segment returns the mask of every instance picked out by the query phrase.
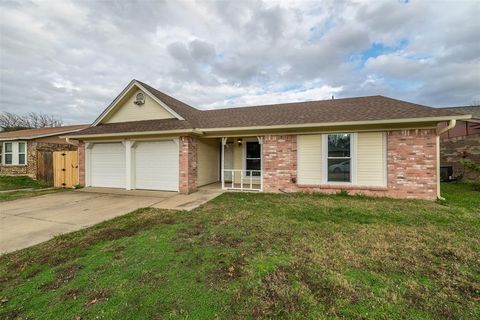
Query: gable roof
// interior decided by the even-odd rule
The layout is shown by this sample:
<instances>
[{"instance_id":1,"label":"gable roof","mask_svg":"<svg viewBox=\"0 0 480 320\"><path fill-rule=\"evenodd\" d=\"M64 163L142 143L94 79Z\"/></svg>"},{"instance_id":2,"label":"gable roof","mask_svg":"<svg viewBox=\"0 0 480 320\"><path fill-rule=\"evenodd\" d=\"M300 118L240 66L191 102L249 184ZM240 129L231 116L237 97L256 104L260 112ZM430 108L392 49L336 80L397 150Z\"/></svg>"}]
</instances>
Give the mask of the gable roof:
<instances>
[{"instance_id":1,"label":"gable roof","mask_svg":"<svg viewBox=\"0 0 480 320\"><path fill-rule=\"evenodd\" d=\"M377 95L373 96L339 99L301 102L210 110L199 110L156 89L138 80L133 80L127 88L135 84L144 89L174 112L181 118L173 119L152 120L128 122L113 124L101 124L98 118L90 128L85 129L72 135L73 136L108 134L126 132L156 132L177 130L189 130L208 131L259 128L273 128L283 126L293 127L339 125L415 122L442 121L453 119L468 119L469 115L460 115L452 111L439 108L434 108ZM106 116L107 108L102 115Z\"/></svg>"},{"instance_id":2,"label":"gable roof","mask_svg":"<svg viewBox=\"0 0 480 320\"><path fill-rule=\"evenodd\" d=\"M45 137L64 134L78 131L89 127L89 125L70 125L72 126L51 127L41 128L27 129L14 131L0 132L0 141L11 140L29 140L37 138Z\"/></svg>"},{"instance_id":3,"label":"gable roof","mask_svg":"<svg viewBox=\"0 0 480 320\"><path fill-rule=\"evenodd\" d=\"M132 89L136 87L142 90L161 106L168 112L173 115L176 119L181 120L185 120L185 118L175 111L176 107L173 109L162 100L162 95L164 95L166 100L174 100L181 104L181 102L175 99L160 92L155 93L153 88L135 79L133 79L127 86L110 104L100 115L93 123L94 126L99 125L104 118L112 112L119 103Z\"/></svg>"}]
</instances>

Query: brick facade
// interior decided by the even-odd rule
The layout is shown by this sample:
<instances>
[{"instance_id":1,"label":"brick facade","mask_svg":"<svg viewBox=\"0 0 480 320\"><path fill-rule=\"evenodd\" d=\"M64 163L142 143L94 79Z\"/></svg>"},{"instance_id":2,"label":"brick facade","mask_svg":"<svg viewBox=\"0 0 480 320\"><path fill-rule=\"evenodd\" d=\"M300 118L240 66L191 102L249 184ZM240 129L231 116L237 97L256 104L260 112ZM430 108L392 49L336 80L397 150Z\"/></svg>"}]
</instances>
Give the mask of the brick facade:
<instances>
[{"instance_id":1,"label":"brick facade","mask_svg":"<svg viewBox=\"0 0 480 320\"><path fill-rule=\"evenodd\" d=\"M387 147L388 187L343 186L325 185L300 186L296 184L297 162L297 144L295 135L283 136L263 136L263 147L264 191L269 192L294 192L292 191L334 193L346 189L349 193L402 198L415 198L433 200L437 198L437 185L436 132L432 129L420 129L416 130L403 130L389 131Z\"/></svg>"},{"instance_id":2,"label":"brick facade","mask_svg":"<svg viewBox=\"0 0 480 320\"><path fill-rule=\"evenodd\" d=\"M188 194L197 191L197 139L193 137L187 136L183 136L179 138L179 189L180 193Z\"/></svg>"},{"instance_id":3,"label":"brick facade","mask_svg":"<svg viewBox=\"0 0 480 320\"><path fill-rule=\"evenodd\" d=\"M27 165L0 165L0 175L26 175L32 178L37 179L37 151L73 151L77 149L77 147L73 145L60 143L39 142L32 140L27 141Z\"/></svg>"},{"instance_id":4,"label":"brick facade","mask_svg":"<svg viewBox=\"0 0 480 320\"><path fill-rule=\"evenodd\" d=\"M78 146L78 156L79 176L79 183L82 187L86 185L85 166L85 142L83 141L79 141Z\"/></svg>"},{"instance_id":5,"label":"brick facade","mask_svg":"<svg viewBox=\"0 0 480 320\"><path fill-rule=\"evenodd\" d=\"M268 192L289 191L295 191L297 188L296 184L297 164L297 142L296 135L290 135L282 136L271 135L263 137L262 148L263 157L264 191Z\"/></svg>"},{"instance_id":6,"label":"brick facade","mask_svg":"<svg viewBox=\"0 0 480 320\"><path fill-rule=\"evenodd\" d=\"M401 198L416 198L434 200L437 196L437 165L436 132L432 129L419 129L417 130L397 130L388 132L387 141L387 165L388 183L387 187L339 186L331 185L298 186L297 181L297 135L267 135L262 137L263 177L264 192L321 192L332 193L346 190L352 194L361 194L377 196L385 196ZM197 191L197 138L183 135L179 140L179 192L187 194ZM79 151L80 184L85 184L85 145L80 141Z\"/></svg>"},{"instance_id":7,"label":"brick facade","mask_svg":"<svg viewBox=\"0 0 480 320\"><path fill-rule=\"evenodd\" d=\"M388 188L387 195L402 198L416 198L434 200L437 196L437 156L436 129L417 129L415 130L400 130L388 132L387 154L388 172Z\"/></svg>"},{"instance_id":8,"label":"brick facade","mask_svg":"<svg viewBox=\"0 0 480 320\"><path fill-rule=\"evenodd\" d=\"M473 134L475 135L459 136L448 138L442 138L440 143L441 147L441 166L452 166L453 170L453 176L456 177L462 175L465 181L480 181L480 173L464 168L460 161L463 160L468 160L476 163L480 163L480 134Z\"/></svg>"}]
</instances>

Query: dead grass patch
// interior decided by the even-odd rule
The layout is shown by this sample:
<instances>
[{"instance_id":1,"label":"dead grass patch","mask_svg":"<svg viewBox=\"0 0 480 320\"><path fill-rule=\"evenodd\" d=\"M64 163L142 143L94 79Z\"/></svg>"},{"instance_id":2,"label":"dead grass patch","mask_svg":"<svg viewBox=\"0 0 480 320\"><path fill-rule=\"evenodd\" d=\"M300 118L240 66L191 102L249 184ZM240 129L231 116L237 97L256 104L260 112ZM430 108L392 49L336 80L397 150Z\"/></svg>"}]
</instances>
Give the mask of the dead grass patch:
<instances>
[{"instance_id":1,"label":"dead grass patch","mask_svg":"<svg viewBox=\"0 0 480 320\"><path fill-rule=\"evenodd\" d=\"M108 299L111 295L108 289L100 289L98 290L96 289L89 293L87 300L84 304L84 307L90 307L94 305L98 304Z\"/></svg>"},{"instance_id":2,"label":"dead grass patch","mask_svg":"<svg viewBox=\"0 0 480 320\"><path fill-rule=\"evenodd\" d=\"M73 264L62 268L56 271L54 279L50 282L44 284L39 287L43 291L48 291L55 290L65 285L72 280L76 275L79 270L84 267L78 264L77 264Z\"/></svg>"}]
</instances>

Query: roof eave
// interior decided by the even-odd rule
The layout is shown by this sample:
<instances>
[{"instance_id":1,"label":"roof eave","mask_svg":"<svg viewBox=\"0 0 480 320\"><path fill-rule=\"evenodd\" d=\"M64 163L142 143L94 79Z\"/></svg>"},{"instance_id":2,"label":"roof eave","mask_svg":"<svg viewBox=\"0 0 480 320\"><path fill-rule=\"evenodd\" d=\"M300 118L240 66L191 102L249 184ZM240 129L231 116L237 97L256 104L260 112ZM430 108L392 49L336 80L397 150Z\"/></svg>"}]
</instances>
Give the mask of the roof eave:
<instances>
[{"instance_id":1,"label":"roof eave","mask_svg":"<svg viewBox=\"0 0 480 320\"><path fill-rule=\"evenodd\" d=\"M79 131L84 129L86 128L82 128L78 129L72 130L58 132L46 134L37 135L33 136L15 137L11 137L1 138L0 136L0 141L8 141L27 140L33 140L35 139L47 137L59 135L59 137L59 138L63 138L63 136L60 136L66 134Z\"/></svg>"},{"instance_id":2,"label":"roof eave","mask_svg":"<svg viewBox=\"0 0 480 320\"><path fill-rule=\"evenodd\" d=\"M157 135L171 135L186 134L203 135L202 131L194 129L182 129L180 130L174 130L146 131L126 132L110 133L92 134L74 135L62 136L62 138L77 139L100 138L115 137L134 136Z\"/></svg>"}]
</instances>

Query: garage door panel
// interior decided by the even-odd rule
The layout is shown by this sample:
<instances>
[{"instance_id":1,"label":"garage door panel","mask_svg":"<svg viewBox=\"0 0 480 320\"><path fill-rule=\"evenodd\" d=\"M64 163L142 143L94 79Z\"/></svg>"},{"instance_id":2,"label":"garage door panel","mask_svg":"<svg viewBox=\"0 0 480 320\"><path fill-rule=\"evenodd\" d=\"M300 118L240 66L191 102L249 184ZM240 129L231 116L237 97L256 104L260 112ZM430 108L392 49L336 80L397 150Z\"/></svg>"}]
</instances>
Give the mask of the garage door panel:
<instances>
[{"instance_id":1,"label":"garage door panel","mask_svg":"<svg viewBox=\"0 0 480 320\"><path fill-rule=\"evenodd\" d=\"M178 145L172 140L167 141L145 142L137 142L135 149L135 159L134 163L135 169L135 189L163 190L170 191L178 191L178 178L179 180L178 169L179 158L178 151Z\"/></svg>"},{"instance_id":2,"label":"garage door panel","mask_svg":"<svg viewBox=\"0 0 480 320\"><path fill-rule=\"evenodd\" d=\"M91 185L95 187L125 188L125 149L122 143L106 143L104 144L94 144L91 150L91 162L90 166L91 174Z\"/></svg>"}]
</instances>

